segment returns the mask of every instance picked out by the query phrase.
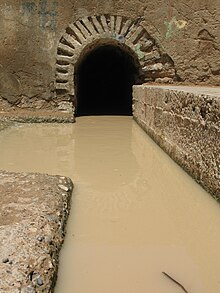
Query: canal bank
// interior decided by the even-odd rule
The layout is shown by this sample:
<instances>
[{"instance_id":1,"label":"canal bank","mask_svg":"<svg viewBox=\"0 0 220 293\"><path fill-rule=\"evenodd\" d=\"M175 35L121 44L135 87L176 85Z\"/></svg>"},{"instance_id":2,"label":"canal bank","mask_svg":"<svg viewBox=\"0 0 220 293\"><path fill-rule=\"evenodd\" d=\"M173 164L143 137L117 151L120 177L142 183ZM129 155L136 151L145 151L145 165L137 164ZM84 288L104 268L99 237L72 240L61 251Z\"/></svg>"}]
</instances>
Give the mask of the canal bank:
<instances>
[{"instance_id":1,"label":"canal bank","mask_svg":"<svg viewBox=\"0 0 220 293\"><path fill-rule=\"evenodd\" d=\"M219 201L220 197L220 108L220 87L214 87L162 85L146 85L133 86L133 112L134 118L137 122L144 130L162 149L200 184Z\"/></svg>"},{"instance_id":2,"label":"canal bank","mask_svg":"<svg viewBox=\"0 0 220 293\"><path fill-rule=\"evenodd\" d=\"M202 293L215 293L220 291L218 274L220 264L218 255L220 218L219 213L219 204L197 184L156 145L140 128L131 117L79 117L76 124L24 125L2 132L0 139L1 156L0 160L2 168L10 170L47 173L56 175L60 173L72 179L75 185L74 192L74 201L68 223L67 233L60 259L59 274L56 292L72 293L103 292L163 292L176 293L179 288L161 272L165 272L181 283L189 292Z\"/></svg>"},{"instance_id":3,"label":"canal bank","mask_svg":"<svg viewBox=\"0 0 220 293\"><path fill-rule=\"evenodd\" d=\"M0 293L21 293L52 292L56 282L58 266L58 256L64 239L66 223L70 208L70 202L73 186L71 180L65 177L47 175L32 173L13 173L0 171L0 248Z\"/></svg>"}]
</instances>

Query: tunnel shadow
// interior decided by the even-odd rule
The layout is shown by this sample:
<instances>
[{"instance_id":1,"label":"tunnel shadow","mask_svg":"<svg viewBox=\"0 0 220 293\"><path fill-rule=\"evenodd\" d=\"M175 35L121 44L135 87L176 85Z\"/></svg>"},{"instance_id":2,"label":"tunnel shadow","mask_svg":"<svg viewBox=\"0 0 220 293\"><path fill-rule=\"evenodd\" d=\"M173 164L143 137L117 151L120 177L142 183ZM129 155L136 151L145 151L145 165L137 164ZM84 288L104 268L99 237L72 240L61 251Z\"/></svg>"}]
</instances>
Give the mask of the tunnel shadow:
<instances>
[{"instance_id":1,"label":"tunnel shadow","mask_svg":"<svg viewBox=\"0 0 220 293\"><path fill-rule=\"evenodd\" d=\"M132 115L132 86L138 83L139 79L139 66L133 56L118 46L110 44L98 46L91 50L78 62L75 78L76 96L76 116L99 115Z\"/></svg>"}]
</instances>

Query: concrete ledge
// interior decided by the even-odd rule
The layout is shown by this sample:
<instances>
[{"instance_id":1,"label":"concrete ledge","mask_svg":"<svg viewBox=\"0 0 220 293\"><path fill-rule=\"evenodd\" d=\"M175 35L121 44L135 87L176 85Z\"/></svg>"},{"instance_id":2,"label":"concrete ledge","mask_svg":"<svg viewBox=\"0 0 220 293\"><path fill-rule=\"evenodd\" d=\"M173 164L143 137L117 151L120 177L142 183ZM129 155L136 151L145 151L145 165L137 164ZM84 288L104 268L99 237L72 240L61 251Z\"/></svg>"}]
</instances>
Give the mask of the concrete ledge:
<instances>
[{"instance_id":1,"label":"concrete ledge","mask_svg":"<svg viewBox=\"0 0 220 293\"><path fill-rule=\"evenodd\" d=\"M71 123L75 121L73 112L58 111L52 110L26 110L17 108L10 111L0 111L0 122L9 122L30 123Z\"/></svg>"},{"instance_id":2,"label":"concrete ledge","mask_svg":"<svg viewBox=\"0 0 220 293\"><path fill-rule=\"evenodd\" d=\"M19 174L0 171L0 242L0 293L18 293L53 292L57 274L58 266L58 255L64 238L65 226L70 207L70 202L73 186L71 180L65 177L44 175L40 174L29 174L25 173Z\"/></svg>"},{"instance_id":3,"label":"concrete ledge","mask_svg":"<svg viewBox=\"0 0 220 293\"><path fill-rule=\"evenodd\" d=\"M220 88L197 87L181 86L161 86L141 85L133 87L133 104L134 118L137 122L162 148L198 182L209 192L216 198L220 200Z\"/></svg>"},{"instance_id":4,"label":"concrete ledge","mask_svg":"<svg viewBox=\"0 0 220 293\"><path fill-rule=\"evenodd\" d=\"M0 131L4 130L13 125L13 122L8 122L10 121L6 122L1 122L0 120Z\"/></svg>"}]
</instances>

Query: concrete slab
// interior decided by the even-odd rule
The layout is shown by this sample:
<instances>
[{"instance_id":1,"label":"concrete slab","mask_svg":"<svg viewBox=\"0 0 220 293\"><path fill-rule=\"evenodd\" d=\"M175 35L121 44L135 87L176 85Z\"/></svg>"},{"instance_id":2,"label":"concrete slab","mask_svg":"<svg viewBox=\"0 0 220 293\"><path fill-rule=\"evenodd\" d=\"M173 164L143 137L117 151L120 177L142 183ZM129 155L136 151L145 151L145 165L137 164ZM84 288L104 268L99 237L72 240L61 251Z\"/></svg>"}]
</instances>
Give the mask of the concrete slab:
<instances>
[{"instance_id":1,"label":"concrete slab","mask_svg":"<svg viewBox=\"0 0 220 293\"><path fill-rule=\"evenodd\" d=\"M134 86L133 95L133 102L134 118L143 129L182 167L199 183L218 200L220 200L220 87L201 87L165 85L141 85L139 86Z\"/></svg>"},{"instance_id":2,"label":"concrete slab","mask_svg":"<svg viewBox=\"0 0 220 293\"><path fill-rule=\"evenodd\" d=\"M190 93L201 95L213 96L220 97L220 87L216 87L198 86L193 86L175 85L147 85L146 83L145 87L148 88L155 88L168 90L175 91L181 91L185 92Z\"/></svg>"},{"instance_id":3,"label":"concrete slab","mask_svg":"<svg viewBox=\"0 0 220 293\"><path fill-rule=\"evenodd\" d=\"M51 110L37 110L25 109L13 108L15 109L9 111L3 110L0 109L0 123L7 122L31 123L71 123L75 121L74 116L72 112L66 112Z\"/></svg>"},{"instance_id":4,"label":"concrete slab","mask_svg":"<svg viewBox=\"0 0 220 293\"><path fill-rule=\"evenodd\" d=\"M70 207L70 202L73 186L71 180L65 177L23 173L19 174L0 171L0 242L0 293L25 293L52 292L55 284L58 267L58 255L64 238L65 226Z\"/></svg>"}]
</instances>

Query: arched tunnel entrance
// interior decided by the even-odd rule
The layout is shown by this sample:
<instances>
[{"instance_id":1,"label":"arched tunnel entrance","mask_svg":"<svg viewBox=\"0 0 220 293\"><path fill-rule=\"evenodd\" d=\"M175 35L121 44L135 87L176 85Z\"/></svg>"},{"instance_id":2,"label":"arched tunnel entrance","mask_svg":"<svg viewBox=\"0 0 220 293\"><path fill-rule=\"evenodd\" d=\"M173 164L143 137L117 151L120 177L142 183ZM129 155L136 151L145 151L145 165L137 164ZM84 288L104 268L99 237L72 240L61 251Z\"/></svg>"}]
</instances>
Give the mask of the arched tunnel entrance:
<instances>
[{"instance_id":1,"label":"arched tunnel entrance","mask_svg":"<svg viewBox=\"0 0 220 293\"><path fill-rule=\"evenodd\" d=\"M103 44L95 48L83 56L77 66L75 78L76 94L77 101L76 114L78 116L91 115L132 115L132 85L137 84L138 71L138 67L134 57L119 46L110 44Z\"/></svg>"}]
</instances>

